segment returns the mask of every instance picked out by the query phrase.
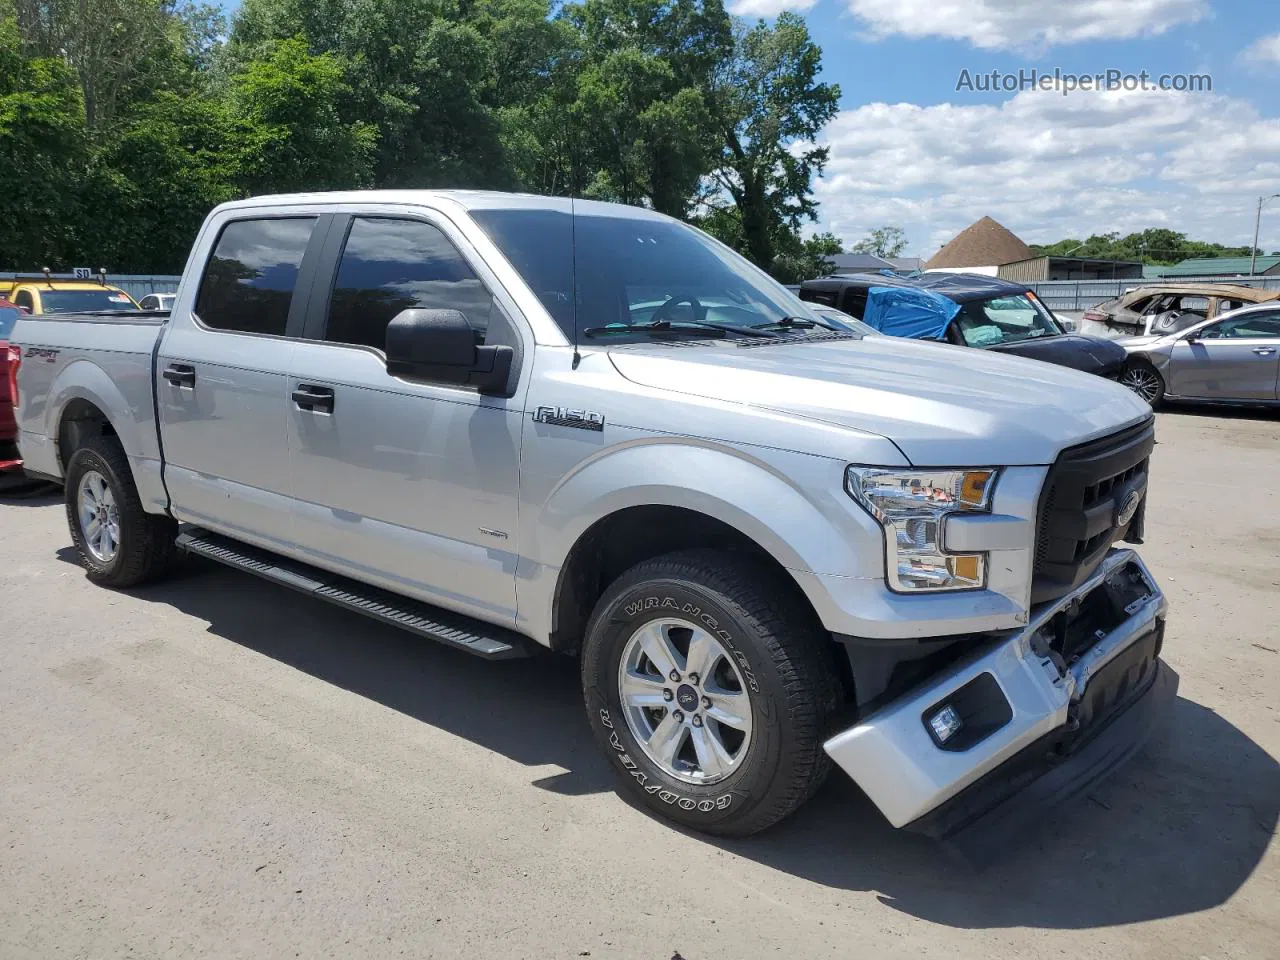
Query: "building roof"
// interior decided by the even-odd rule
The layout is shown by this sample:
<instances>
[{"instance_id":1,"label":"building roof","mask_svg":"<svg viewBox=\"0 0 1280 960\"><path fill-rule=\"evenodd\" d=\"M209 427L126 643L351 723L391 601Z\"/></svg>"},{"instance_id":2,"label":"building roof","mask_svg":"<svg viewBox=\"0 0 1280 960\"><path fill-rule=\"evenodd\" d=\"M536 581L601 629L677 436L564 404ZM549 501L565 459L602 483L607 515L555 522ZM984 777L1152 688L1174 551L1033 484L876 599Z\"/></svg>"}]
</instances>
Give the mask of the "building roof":
<instances>
[{"instance_id":1,"label":"building roof","mask_svg":"<svg viewBox=\"0 0 1280 960\"><path fill-rule=\"evenodd\" d=\"M872 254L854 254L842 253L825 257L832 264L831 271L837 273L860 272L877 272L881 270L890 270L898 272L914 272L922 267L922 259L913 257L897 257L887 258Z\"/></svg>"},{"instance_id":2,"label":"building roof","mask_svg":"<svg viewBox=\"0 0 1280 960\"><path fill-rule=\"evenodd\" d=\"M1142 261L1119 260L1108 258L1092 258L1068 256L1062 256L1045 254L1038 256L1034 255L1025 260L1006 262L1000 266L1009 266L1018 263L1046 260L1057 263L1064 263L1090 265L1142 266Z\"/></svg>"},{"instance_id":3,"label":"building roof","mask_svg":"<svg viewBox=\"0 0 1280 960\"><path fill-rule=\"evenodd\" d=\"M1006 228L990 217L985 216L956 236L925 264L925 269L945 268L949 269L984 266L996 266L1016 261L1032 259L1036 256L1026 244Z\"/></svg>"},{"instance_id":4,"label":"building roof","mask_svg":"<svg viewBox=\"0 0 1280 960\"><path fill-rule=\"evenodd\" d=\"M889 259L872 254L851 253L842 253L825 257L831 262L833 271L844 272L858 272L877 271L883 269L895 269L893 262Z\"/></svg>"},{"instance_id":5,"label":"building roof","mask_svg":"<svg viewBox=\"0 0 1280 960\"><path fill-rule=\"evenodd\" d=\"M1251 258L1246 257L1202 258L1184 260L1176 265L1160 268L1163 277L1194 276L1249 275ZM1255 269L1256 273L1260 274L1280 264L1280 256L1258 256Z\"/></svg>"}]
</instances>

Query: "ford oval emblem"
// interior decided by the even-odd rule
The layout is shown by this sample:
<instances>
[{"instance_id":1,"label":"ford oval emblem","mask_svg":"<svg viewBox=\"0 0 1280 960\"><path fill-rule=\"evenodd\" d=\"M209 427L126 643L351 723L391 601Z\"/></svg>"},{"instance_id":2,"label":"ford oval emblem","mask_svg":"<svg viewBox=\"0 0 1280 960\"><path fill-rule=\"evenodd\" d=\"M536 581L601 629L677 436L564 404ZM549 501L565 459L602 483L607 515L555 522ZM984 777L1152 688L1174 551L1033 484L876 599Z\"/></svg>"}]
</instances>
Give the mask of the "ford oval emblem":
<instances>
[{"instance_id":1,"label":"ford oval emblem","mask_svg":"<svg viewBox=\"0 0 1280 960\"><path fill-rule=\"evenodd\" d=\"M1125 497L1117 509L1115 520L1115 526L1120 527L1128 525L1133 519L1142 501L1143 493L1139 490L1131 490Z\"/></svg>"}]
</instances>

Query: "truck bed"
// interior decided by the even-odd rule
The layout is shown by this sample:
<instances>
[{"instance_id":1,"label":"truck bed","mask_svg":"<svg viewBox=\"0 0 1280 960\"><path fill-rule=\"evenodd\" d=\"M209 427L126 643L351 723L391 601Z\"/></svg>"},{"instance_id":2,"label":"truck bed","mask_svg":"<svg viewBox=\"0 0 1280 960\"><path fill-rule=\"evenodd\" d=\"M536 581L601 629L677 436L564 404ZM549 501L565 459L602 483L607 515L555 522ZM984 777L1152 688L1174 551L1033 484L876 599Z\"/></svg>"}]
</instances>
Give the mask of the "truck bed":
<instances>
[{"instance_id":1,"label":"truck bed","mask_svg":"<svg viewBox=\"0 0 1280 960\"><path fill-rule=\"evenodd\" d=\"M143 503L161 511L168 505L161 478L160 444L155 415L154 356L169 313L156 311L119 312L44 314L22 317L14 327L10 342L20 348L18 423L18 441L26 473L61 480L62 468L57 449L58 433L75 423L77 401L67 404L62 386L73 378L83 393L96 394L100 409L129 410L130 422L117 426L131 434L127 447Z\"/></svg>"}]
</instances>

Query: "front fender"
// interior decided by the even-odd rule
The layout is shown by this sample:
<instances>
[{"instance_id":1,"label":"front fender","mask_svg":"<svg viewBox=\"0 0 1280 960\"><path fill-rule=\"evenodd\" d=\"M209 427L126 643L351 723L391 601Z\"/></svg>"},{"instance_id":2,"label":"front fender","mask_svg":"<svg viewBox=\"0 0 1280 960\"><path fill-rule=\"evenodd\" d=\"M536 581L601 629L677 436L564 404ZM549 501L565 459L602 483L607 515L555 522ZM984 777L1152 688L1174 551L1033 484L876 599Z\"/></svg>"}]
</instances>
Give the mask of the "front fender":
<instances>
[{"instance_id":1,"label":"front fender","mask_svg":"<svg viewBox=\"0 0 1280 960\"><path fill-rule=\"evenodd\" d=\"M684 508L721 521L746 536L791 571L857 578L883 577L883 535L872 519L852 502L843 489L844 462L776 450L743 450L685 438L638 439L603 451L583 461L551 489L541 504L525 503L522 509L521 552L529 564L522 580L527 589L520 601L521 616L537 636L549 631L556 576L580 538L598 521L627 508L650 505Z\"/></svg>"}]
</instances>

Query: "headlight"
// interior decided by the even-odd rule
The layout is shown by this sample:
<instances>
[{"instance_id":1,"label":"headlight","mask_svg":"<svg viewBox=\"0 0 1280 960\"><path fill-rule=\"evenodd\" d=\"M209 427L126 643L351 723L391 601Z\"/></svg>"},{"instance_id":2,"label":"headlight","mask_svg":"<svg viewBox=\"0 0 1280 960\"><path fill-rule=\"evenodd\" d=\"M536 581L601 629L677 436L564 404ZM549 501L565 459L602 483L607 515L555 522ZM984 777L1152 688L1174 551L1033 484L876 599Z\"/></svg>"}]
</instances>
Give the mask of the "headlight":
<instances>
[{"instance_id":1,"label":"headlight","mask_svg":"<svg viewBox=\"0 0 1280 960\"><path fill-rule=\"evenodd\" d=\"M894 591L907 592L976 589L986 585L986 553L948 554L943 550L943 533L946 516L957 513L988 511L998 473L997 469L908 471L873 467L849 466L846 472L846 490L885 530L888 584Z\"/></svg>"}]
</instances>

